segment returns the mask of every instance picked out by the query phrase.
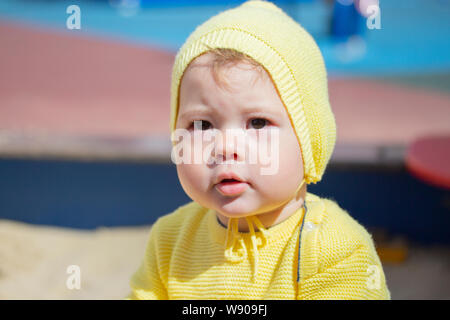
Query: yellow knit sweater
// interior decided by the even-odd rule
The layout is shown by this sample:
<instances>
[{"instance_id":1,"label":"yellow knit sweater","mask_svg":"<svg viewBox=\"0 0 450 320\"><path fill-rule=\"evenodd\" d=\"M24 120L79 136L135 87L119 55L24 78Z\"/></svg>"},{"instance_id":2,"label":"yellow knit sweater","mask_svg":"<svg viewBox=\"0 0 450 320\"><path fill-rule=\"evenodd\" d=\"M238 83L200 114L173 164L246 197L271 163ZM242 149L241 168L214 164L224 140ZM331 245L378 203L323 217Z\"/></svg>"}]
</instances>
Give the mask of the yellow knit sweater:
<instances>
[{"instance_id":1,"label":"yellow knit sweater","mask_svg":"<svg viewBox=\"0 0 450 320\"><path fill-rule=\"evenodd\" d=\"M131 292L126 299L333 299L390 299L390 293L386 285L384 273L370 234L332 200L319 197L311 193L306 194L306 212L302 207L287 219L267 229L256 219L249 219L258 225L258 231L239 232L233 223L230 230L221 225L213 211L191 202L158 219L151 229L146 251L142 264L130 280Z\"/></svg>"}]
</instances>

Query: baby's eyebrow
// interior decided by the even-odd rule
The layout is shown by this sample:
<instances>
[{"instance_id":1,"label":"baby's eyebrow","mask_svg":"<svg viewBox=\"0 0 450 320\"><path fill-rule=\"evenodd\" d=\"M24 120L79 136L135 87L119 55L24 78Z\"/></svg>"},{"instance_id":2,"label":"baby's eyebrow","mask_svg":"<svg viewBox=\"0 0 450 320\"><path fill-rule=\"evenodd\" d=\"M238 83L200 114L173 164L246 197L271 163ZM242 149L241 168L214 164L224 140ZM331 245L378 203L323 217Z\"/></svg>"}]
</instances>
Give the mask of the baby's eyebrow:
<instances>
[{"instance_id":1,"label":"baby's eyebrow","mask_svg":"<svg viewBox=\"0 0 450 320\"><path fill-rule=\"evenodd\" d=\"M211 108L201 107L193 107L188 109L188 110L183 112L179 115L179 119L190 118L209 115L214 112ZM280 115L276 112L275 112L270 108L265 107L261 105L261 106L242 107L242 113L246 114L250 114L254 113L261 114L269 116L277 117Z\"/></svg>"},{"instance_id":2,"label":"baby's eyebrow","mask_svg":"<svg viewBox=\"0 0 450 320\"><path fill-rule=\"evenodd\" d=\"M264 113L273 114L273 111L270 109L261 105L262 106L258 106L246 107L242 108L242 112L247 114L250 113Z\"/></svg>"},{"instance_id":3,"label":"baby's eyebrow","mask_svg":"<svg viewBox=\"0 0 450 320\"><path fill-rule=\"evenodd\" d=\"M210 109L208 108L200 108L196 107L198 108L190 108L189 110L182 112L179 116L179 118L187 118L189 117L201 115L205 115L210 113Z\"/></svg>"},{"instance_id":4,"label":"baby's eyebrow","mask_svg":"<svg viewBox=\"0 0 450 320\"><path fill-rule=\"evenodd\" d=\"M272 108L263 106L262 104L261 106L253 106L245 108L244 107L242 113L248 115L252 114L264 116L266 116L274 120L280 120L281 112L277 111Z\"/></svg>"}]
</instances>

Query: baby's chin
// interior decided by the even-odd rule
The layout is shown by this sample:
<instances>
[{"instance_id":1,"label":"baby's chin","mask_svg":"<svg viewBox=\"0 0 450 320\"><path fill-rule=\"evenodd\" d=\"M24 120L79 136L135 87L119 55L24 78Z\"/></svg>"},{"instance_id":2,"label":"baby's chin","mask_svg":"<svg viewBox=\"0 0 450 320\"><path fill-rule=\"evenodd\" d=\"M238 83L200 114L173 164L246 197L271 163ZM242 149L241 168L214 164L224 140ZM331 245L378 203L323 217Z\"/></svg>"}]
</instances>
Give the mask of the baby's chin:
<instances>
[{"instance_id":1,"label":"baby's chin","mask_svg":"<svg viewBox=\"0 0 450 320\"><path fill-rule=\"evenodd\" d=\"M260 210L261 204L255 201L252 201L248 199L238 198L236 199L230 199L223 201L218 202L220 203L214 203L214 210L219 213L229 218L240 218L248 216L257 214Z\"/></svg>"}]
</instances>

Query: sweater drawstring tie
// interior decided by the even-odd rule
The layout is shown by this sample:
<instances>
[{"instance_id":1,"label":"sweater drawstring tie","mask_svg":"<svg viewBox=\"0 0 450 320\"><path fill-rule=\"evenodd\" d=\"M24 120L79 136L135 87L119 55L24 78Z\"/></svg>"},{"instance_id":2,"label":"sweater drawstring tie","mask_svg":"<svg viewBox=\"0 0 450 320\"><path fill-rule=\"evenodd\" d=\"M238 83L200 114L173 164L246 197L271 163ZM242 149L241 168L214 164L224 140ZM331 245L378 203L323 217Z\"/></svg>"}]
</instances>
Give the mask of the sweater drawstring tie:
<instances>
[{"instance_id":1,"label":"sweater drawstring tie","mask_svg":"<svg viewBox=\"0 0 450 320\"><path fill-rule=\"evenodd\" d=\"M228 223L226 237L224 246L225 248L225 257L232 262L240 262L247 258L248 254L245 242L238 230L238 222L239 218L229 218ZM270 232L263 225L256 215L255 215L245 217L249 227L250 237L252 243L253 257L253 266L254 270L253 277L253 281L255 281L257 276L259 259L259 253L258 249L266 245L270 236ZM296 196L301 187L306 183L306 179L304 177L292 196ZM255 224L260 232L261 237L257 238L253 224ZM230 232L232 236L231 246L229 244ZM283 205L289 201L289 197Z\"/></svg>"},{"instance_id":2,"label":"sweater drawstring tie","mask_svg":"<svg viewBox=\"0 0 450 320\"><path fill-rule=\"evenodd\" d=\"M239 262L247 258L248 255L246 246L244 240L238 231L238 222L239 218L229 218L226 238L225 243L225 257L232 262ZM258 271L259 255L259 249L267 244L270 234L261 222L256 216L249 216L245 218L248 224L251 242L252 243L254 276L253 277L255 282ZM261 236L257 237L253 223L255 224L260 232ZM229 244L230 233L232 234L232 241L230 246Z\"/></svg>"}]
</instances>

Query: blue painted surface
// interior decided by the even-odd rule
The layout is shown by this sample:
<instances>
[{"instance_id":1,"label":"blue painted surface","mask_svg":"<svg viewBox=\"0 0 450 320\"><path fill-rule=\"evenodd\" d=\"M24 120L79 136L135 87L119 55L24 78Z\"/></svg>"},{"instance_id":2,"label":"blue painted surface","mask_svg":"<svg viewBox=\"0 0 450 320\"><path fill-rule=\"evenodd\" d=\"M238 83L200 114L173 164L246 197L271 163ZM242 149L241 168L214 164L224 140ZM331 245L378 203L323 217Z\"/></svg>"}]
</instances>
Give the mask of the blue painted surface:
<instances>
[{"instance_id":1,"label":"blue painted surface","mask_svg":"<svg viewBox=\"0 0 450 320\"><path fill-rule=\"evenodd\" d=\"M323 53L330 75L349 76L391 74L402 74L450 71L450 14L450 1L407 0L381 1L381 30L365 30L362 42L357 42L355 46L343 46L341 40L328 37L331 7L327 7L323 1L308 1L304 4L293 1L281 1L279 5L306 28L315 38ZM238 1L223 5L223 1L216 2L200 1L211 5L176 6L176 1L170 2L164 7L158 5L159 1L152 6L141 9L129 16L130 12L122 11L109 5L107 1L37 1L3 0L0 4L0 18L5 20L20 21L25 24L86 35L114 39L149 46L158 46L175 52L195 28L210 17L224 10L235 6ZM66 31L65 26L67 16L66 9L69 4L79 4L82 14L82 29L78 31Z\"/></svg>"},{"instance_id":2,"label":"blue painted surface","mask_svg":"<svg viewBox=\"0 0 450 320\"><path fill-rule=\"evenodd\" d=\"M173 165L152 165L117 163L83 162L46 161L12 159L0 161L0 218L12 219L37 224L53 225L77 228L93 228L101 226L137 225L153 223L158 216L171 211L176 207L190 200L185 196L177 177L176 170Z\"/></svg>"},{"instance_id":3,"label":"blue painted surface","mask_svg":"<svg viewBox=\"0 0 450 320\"><path fill-rule=\"evenodd\" d=\"M16 220L36 224L88 229L104 226L133 226L154 223L158 217L171 212L181 205L190 201L179 183L174 165L170 164L153 164L35 160L1 159L0 164L0 218ZM374 170L351 170L335 169L329 167L320 183L308 186L308 191L324 197L333 199L365 227L382 227L393 233L407 236L410 240L425 244L440 243L450 244L450 194L420 182L403 170L396 171Z\"/></svg>"},{"instance_id":4,"label":"blue painted surface","mask_svg":"<svg viewBox=\"0 0 450 320\"><path fill-rule=\"evenodd\" d=\"M450 192L424 183L409 174L405 169L393 170L386 170L382 168L366 170L356 169L334 170L327 169L322 181L316 186L308 186L309 190L323 196L335 199L340 206L346 210L358 221L364 226L371 227L385 228L392 233L404 235L411 240L424 244L441 243L450 244Z\"/></svg>"}]
</instances>

